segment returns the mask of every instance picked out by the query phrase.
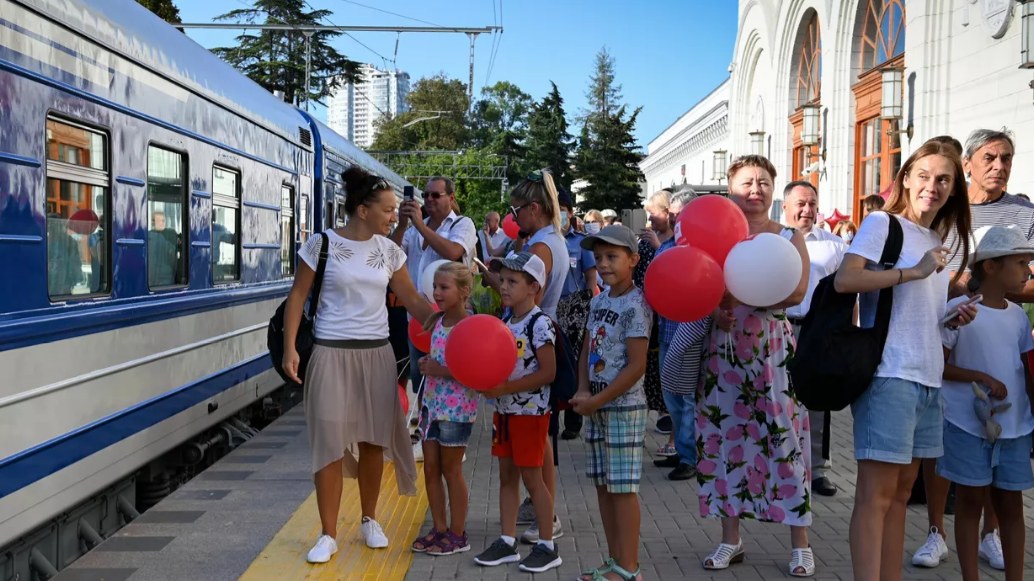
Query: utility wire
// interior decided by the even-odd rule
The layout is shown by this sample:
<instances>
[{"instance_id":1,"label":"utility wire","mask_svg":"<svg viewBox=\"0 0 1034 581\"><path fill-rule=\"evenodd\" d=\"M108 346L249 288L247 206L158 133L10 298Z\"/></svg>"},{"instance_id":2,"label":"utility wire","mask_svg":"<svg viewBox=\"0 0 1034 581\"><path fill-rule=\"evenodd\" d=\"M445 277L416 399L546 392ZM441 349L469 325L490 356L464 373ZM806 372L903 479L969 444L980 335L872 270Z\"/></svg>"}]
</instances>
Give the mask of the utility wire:
<instances>
[{"instance_id":1,"label":"utility wire","mask_svg":"<svg viewBox=\"0 0 1034 581\"><path fill-rule=\"evenodd\" d=\"M437 27L445 28L442 25L397 13L372 6L367 5L351 0L337 0L339 1L384 13L406 19Z\"/></svg>"}]
</instances>

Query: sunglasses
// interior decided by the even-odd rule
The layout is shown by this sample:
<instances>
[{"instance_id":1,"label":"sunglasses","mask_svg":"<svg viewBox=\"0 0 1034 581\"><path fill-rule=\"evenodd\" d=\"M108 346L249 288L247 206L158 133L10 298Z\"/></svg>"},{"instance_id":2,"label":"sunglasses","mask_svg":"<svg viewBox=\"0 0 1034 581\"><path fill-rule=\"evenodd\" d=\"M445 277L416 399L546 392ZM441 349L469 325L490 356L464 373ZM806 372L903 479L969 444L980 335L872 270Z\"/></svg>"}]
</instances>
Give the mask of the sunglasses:
<instances>
[{"instance_id":1,"label":"sunglasses","mask_svg":"<svg viewBox=\"0 0 1034 581\"><path fill-rule=\"evenodd\" d=\"M432 198L436 200L448 194L440 192L422 192L421 194L423 199Z\"/></svg>"},{"instance_id":2,"label":"sunglasses","mask_svg":"<svg viewBox=\"0 0 1034 581\"><path fill-rule=\"evenodd\" d=\"M510 208L512 213L515 218L517 218L520 211L522 209L526 207L532 203L531 201L520 206L511 206Z\"/></svg>"}]
</instances>

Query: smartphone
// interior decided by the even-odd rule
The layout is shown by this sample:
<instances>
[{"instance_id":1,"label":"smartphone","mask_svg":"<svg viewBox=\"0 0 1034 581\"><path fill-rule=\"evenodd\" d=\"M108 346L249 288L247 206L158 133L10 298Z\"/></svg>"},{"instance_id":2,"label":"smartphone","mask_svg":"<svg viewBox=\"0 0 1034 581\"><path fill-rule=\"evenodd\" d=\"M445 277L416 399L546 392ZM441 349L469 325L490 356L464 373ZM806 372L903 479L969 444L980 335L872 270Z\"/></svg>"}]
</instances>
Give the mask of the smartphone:
<instances>
[{"instance_id":1,"label":"smartphone","mask_svg":"<svg viewBox=\"0 0 1034 581\"><path fill-rule=\"evenodd\" d=\"M484 272L488 272L489 270L488 266L476 257L472 257L474 258L472 259Z\"/></svg>"},{"instance_id":2,"label":"smartphone","mask_svg":"<svg viewBox=\"0 0 1034 581\"><path fill-rule=\"evenodd\" d=\"M415 196L414 191L414 186L410 185L406 185L408 186L404 186L404 191L403 196L404 200L409 201L413 201Z\"/></svg>"},{"instance_id":3,"label":"smartphone","mask_svg":"<svg viewBox=\"0 0 1034 581\"><path fill-rule=\"evenodd\" d=\"M980 304L983 298L982 295L975 295L957 305L947 313L945 315L940 322L941 325L945 325L952 320L958 317L960 307Z\"/></svg>"}]
</instances>

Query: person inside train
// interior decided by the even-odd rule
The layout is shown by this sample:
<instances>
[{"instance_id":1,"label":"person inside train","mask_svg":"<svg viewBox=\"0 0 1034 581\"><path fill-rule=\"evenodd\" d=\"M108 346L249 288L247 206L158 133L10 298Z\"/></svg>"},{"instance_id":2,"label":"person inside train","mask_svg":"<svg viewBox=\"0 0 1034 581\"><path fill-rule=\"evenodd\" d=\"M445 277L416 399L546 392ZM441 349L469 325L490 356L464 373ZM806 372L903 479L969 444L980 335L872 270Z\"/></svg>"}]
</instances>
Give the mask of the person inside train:
<instances>
[{"instance_id":1,"label":"person inside train","mask_svg":"<svg viewBox=\"0 0 1034 581\"><path fill-rule=\"evenodd\" d=\"M348 219L346 225L324 232L329 251L315 325L315 345L306 370L304 402L322 533L308 555L309 563L327 563L337 551L338 518L344 477L358 479L362 519L360 531L368 548L386 548L390 542L375 518L385 457L393 463L399 493L415 496L417 473L400 394L396 386L396 362L389 340L389 315L384 298L389 287L417 320L427 320L433 311L431 304L419 295L406 267L406 254L388 237L396 221L396 197L388 181L354 166L342 174L348 192L344 206ZM282 368L297 382L300 358L294 347L304 305L312 287L324 236L312 236L299 253L298 269L285 309L285 348Z\"/></svg>"}]
</instances>

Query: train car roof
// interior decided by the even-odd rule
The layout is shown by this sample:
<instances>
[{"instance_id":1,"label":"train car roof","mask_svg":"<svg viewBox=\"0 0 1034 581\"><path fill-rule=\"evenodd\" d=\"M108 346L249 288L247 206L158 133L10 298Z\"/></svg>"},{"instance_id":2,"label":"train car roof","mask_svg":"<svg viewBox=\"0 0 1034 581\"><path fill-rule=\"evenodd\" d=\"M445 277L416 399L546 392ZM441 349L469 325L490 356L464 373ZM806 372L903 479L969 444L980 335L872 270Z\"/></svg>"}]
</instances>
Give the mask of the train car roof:
<instances>
[{"instance_id":1,"label":"train car roof","mask_svg":"<svg viewBox=\"0 0 1034 581\"><path fill-rule=\"evenodd\" d=\"M405 185L412 185L401 176L336 132L318 119L312 118L320 134L323 147L330 150L354 163L359 165L371 172L384 178L393 184L397 190L401 190Z\"/></svg>"},{"instance_id":2,"label":"train car roof","mask_svg":"<svg viewBox=\"0 0 1034 581\"><path fill-rule=\"evenodd\" d=\"M295 108L277 98L243 74L133 0L14 0L38 11L110 49L145 66L296 143L300 143L300 129L306 128L306 121Z\"/></svg>"}]
</instances>

